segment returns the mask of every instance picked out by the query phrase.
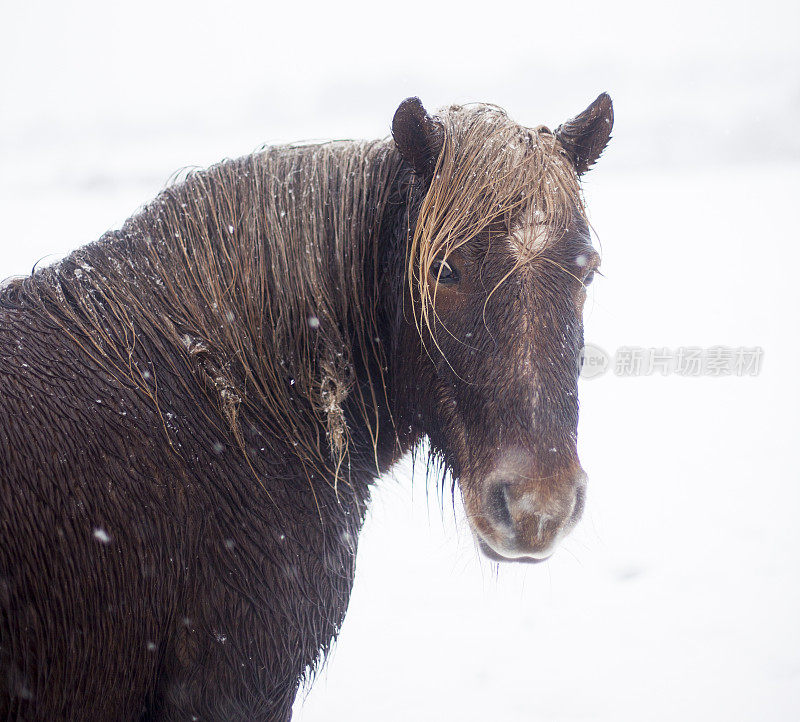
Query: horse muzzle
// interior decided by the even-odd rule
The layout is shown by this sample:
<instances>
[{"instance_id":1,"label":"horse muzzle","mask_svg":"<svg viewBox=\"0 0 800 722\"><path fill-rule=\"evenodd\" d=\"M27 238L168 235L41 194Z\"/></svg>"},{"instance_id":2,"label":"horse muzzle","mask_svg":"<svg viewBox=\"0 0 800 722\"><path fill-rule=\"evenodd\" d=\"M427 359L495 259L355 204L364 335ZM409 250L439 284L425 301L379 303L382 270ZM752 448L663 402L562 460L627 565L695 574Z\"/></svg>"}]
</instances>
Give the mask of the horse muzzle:
<instances>
[{"instance_id":1,"label":"horse muzzle","mask_svg":"<svg viewBox=\"0 0 800 722\"><path fill-rule=\"evenodd\" d=\"M489 474L481 488L464 497L467 509L478 544L483 554L494 561L539 562L551 556L558 544L574 527L581 517L585 503L586 475L577 463L561 470L541 475L522 469L518 463L510 468L499 468Z\"/></svg>"}]
</instances>

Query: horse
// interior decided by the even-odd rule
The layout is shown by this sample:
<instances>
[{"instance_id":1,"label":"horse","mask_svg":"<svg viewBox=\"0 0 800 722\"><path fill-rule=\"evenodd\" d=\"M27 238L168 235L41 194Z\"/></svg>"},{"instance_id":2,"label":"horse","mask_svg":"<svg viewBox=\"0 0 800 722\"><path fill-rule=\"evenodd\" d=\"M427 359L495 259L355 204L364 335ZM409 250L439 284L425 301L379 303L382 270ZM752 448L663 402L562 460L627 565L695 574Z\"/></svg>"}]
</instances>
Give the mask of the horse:
<instances>
[{"instance_id":1,"label":"horse","mask_svg":"<svg viewBox=\"0 0 800 722\"><path fill-rule=\"evenodd\" d=\"M492 560L534 564L548 557L582 515L586 481L576 450L579 360L584 296L600 260L593 246L579 180L605 149L613 124L612 100L603 93L586 110L555 129L519 126L501 108L486 104L452 105L431 116L417 98L405 99L393 116L391 136L380 140L275 146L186 175L113 231L46 268L9 282L0 293L0 717L29 720L289 720L298 685L317 671L343 622L354 578L357 541L375 481L427 438L427 463L459 489L478 548Z\"/></svg>"}]
</instances>

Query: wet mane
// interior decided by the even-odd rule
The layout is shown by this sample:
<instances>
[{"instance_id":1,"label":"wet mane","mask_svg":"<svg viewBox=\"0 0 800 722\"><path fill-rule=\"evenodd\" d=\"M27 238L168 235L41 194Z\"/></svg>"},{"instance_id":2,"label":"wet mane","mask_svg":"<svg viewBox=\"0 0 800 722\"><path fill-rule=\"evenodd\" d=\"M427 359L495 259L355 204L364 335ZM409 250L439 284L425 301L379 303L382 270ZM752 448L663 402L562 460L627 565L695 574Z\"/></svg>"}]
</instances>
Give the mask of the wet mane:
<instances>
[{"instance_id":1,"label":"wet mane","mask_svg":"<svg viewBox=\"0 0 800 722\"><path fill-rule=\"evenodd\" d=\"M240 411L250 408L272 438L289 445L312 468L340 467L348 451L348 433L342 405L354 387L354 353L381 357L376 328L378 245L401 161L389 140L265 148L262 152L190 173L185 180L168 188L116 231L78 250L58 264L14 284L6 293L39 307L113 375L136 387L157 404L159 379L136 343L142 333L165 348L165 355L203 377L206 392L241 445ZM375 435L371 401L357 400L370 434ZM382 378L369 382L373 395L386 393ZM320 425L327 430L327 440L318 433ZM307 423L306 411L319 423ZM371 368L363 357L359 367Z\"/></svg>"}]
</instances>

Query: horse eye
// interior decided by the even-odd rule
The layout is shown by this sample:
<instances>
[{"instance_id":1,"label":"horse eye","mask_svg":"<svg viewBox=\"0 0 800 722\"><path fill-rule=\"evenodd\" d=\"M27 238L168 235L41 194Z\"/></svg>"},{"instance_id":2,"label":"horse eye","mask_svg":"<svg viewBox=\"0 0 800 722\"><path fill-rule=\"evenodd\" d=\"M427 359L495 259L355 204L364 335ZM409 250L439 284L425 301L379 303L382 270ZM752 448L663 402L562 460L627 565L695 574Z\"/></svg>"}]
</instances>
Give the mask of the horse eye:
<instances>
[{"instance_id":1,"label":"horse eye","mask_svg":"<svg viewBox=\"0 0 800 722\"><path fill-rule=\"evenodd\" d=\"M457 270L446 261L438 258L431 263L430 271L433 277L443 284L453 284L458 283L460 277Z\"/></svg>"},{"instance_id":2,"label":"horse eye","mask_svg":"<svg viewBox=\"0 0 800 722\"><path fill-rule=\"evenodd\" d=\"M586 286L590 285L594 279L595 275L595 271L590 271L587 275L583 280L583 285Z\"/></svg>"}]
</instances>

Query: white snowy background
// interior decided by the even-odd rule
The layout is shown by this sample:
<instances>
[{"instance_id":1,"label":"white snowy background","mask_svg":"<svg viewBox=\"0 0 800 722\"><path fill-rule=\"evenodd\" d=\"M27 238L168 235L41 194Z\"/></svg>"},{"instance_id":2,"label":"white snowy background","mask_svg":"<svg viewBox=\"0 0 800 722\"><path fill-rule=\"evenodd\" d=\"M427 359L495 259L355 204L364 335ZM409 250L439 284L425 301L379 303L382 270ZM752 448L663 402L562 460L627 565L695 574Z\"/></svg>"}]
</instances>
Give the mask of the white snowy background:
<instances>
[{"instance_id":1,"label":"white snowy background","mask_svg":"<svg viewBox=\"0 0 800 722\"><path fill-rule=\"evenodd\" d=\"M584 522L548 563L523 570L480 561L457 501L440 503L420 475L412 484L407 464L379 484L360 546L356 587L338 645L310 692L299 695L294 720L633 721L800 720L800 474L798 470L798 312L800 159L800 4L775 1L574 2L404 3L80 2L2 2L0 6L0 277L23 273L116 227L179 169L249 152L265 141L386 136L397 103L418 94L429 108L472 100L497 102L525 125L556 124L583 109L603 89L615 98L615 135L601 162L586 176L585 191L603 254L603 277L595 282L586 310L586 339L611 352L621 346L763 346L761 375L743 378L605 377L581 382L580 452L591 481Z\"/></svg>"}]
</instances>

